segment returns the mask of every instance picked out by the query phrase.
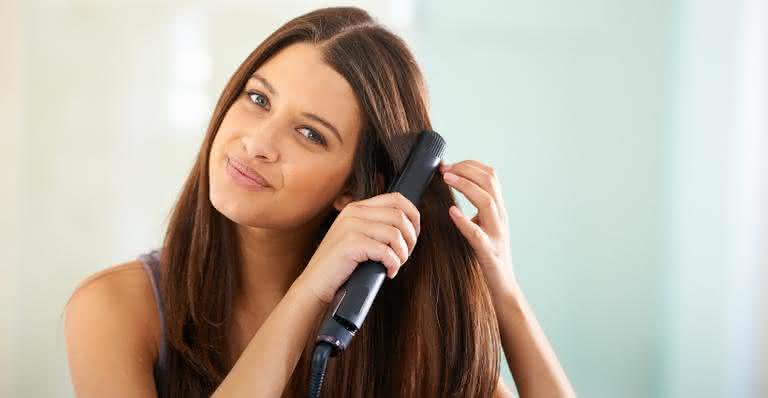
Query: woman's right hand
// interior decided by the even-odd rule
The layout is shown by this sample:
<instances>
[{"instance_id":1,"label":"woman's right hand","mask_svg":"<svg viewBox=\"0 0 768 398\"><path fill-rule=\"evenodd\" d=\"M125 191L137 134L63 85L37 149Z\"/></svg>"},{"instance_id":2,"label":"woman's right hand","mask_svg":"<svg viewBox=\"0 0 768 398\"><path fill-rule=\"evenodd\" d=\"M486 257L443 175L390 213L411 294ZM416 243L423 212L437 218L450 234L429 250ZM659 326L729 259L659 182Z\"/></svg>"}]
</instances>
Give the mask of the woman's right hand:
<instances>
[{"instance_id":1,"label":"woman's right hand","mask_svg":"<svg viewBox=\"0 0 768 398\"><path fill-rule=\"evenodd\" d=\"M420 218L419 211L413 203L398 192L380 194L360 201L351 202L342 209L300 276L304 288L308 288L324 303L329 304L342 284L347 280L358 264L367 260L379 261L387 268L387 275L390 279L394 277L413 251L420 228Z\"/></svg>"}]
</instances>

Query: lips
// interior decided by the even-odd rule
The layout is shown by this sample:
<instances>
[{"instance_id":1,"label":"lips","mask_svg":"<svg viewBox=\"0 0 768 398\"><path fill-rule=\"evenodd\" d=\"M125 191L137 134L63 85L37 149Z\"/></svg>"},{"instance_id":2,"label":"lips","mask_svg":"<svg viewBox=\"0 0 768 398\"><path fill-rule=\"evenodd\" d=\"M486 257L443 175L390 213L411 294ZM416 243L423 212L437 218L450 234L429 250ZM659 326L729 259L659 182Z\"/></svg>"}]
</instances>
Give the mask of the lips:
<instances>
[{"instance_id":1,"label":"lips","mask_svg":"<svg viewBox=\"0 0 768 398\"><path fill-rule=\"evenodd\" d=\"M228 162L236 169L241 173L261 185L267 187L271 187L271 184L261 175L252 168L235 158L228 157Z\"/></svg>"}]
</instances>

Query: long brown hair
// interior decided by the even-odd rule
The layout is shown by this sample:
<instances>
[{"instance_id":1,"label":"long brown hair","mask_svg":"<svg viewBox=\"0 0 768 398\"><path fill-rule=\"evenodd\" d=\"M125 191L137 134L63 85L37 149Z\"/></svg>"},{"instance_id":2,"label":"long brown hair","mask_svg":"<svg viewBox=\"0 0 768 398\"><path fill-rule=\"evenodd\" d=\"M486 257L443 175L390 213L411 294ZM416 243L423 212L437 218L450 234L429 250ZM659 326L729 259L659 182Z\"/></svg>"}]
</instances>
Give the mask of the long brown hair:
<instances>
[{"instance_id":1,"label":"long brown hair","mask_svg":"<svg viewBox=\"0 0 768 398\"><path fill-rule=\"evenodd\" d=\"M217 103L195 163L172 212L161 252L163 304L166 316L170 381L164 386L168 397L210 396L230 370L226 337L234 290L238 280L239 249L233 222L217 211L209 200L208 160L211 146L225 113L240 94L249 76L268 58L291 43L306 42L320 46L326 62L349 82L360 104L364 121L349 182L358 200L385 193L374 175L384 175L385 188L401 170L418 132L432 128L427 109L427 94L423 77L409 49L400 38L372 20L366 12L353 6L318 9L289 21L268 37L247 57L227 83ZM425 192L419 207L423 224L416 248L397 278L385 282L365 322L348 349L329 363L324 383L323 397L491 397L498 379L501 348L495 314L487 287L473 250L446 214L449 207L456 203L448 186L436 175ZM305 350L283 395L306 397L311 349ZM317 237L319 243L338 214L334 209Z\"/></svg>"}]
</instances>

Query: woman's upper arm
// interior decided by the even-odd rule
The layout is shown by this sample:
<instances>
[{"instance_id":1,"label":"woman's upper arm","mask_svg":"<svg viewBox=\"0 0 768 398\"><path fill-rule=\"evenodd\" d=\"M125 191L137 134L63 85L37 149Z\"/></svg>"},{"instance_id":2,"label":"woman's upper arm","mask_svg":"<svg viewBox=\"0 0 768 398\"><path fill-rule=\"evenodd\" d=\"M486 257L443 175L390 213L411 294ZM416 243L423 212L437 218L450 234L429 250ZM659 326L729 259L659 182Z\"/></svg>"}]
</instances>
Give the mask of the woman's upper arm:
<instances>
[{"instance_id":1,"label":"woman's upper arm","mask_svg":"<svg viewBox=\"0 0 768 398\"><path fill-rule=\"evenodd\" d=\"M87 282L75 291L66 306L64 326L69 367L74 389L77 397L156 397L156 392L153 375L153 353L147 330L146 314L142 314L140 301L131 296L142 292L130 292L116 274L102 276Z\"/></svg>"}]
</instances>

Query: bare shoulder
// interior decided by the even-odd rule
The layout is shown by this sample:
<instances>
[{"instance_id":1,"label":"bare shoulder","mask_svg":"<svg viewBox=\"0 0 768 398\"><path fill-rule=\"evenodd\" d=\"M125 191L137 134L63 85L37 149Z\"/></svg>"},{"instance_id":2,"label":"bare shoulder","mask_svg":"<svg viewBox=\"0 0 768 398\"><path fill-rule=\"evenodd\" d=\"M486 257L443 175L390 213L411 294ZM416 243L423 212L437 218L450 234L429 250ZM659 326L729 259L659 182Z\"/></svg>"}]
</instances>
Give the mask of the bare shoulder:
<instances>
[{"instance_id":1,"label":"bare shoulder","mask_svg":"<svg viewBox=\"0 0 768 398\"><path fill-rule=\"evenodd\" d=\"M97 293L126 298L133 295L132 299L143 299L154 306L154 298L152 295L151 284L143 265L140 261L135 260L114 265L94 273L82 280L76 287L69 300L68 304L82 295L89 296ZM137 303L128 300L125 304L129 305ZM145 295L149 292L149 296Z\"/></svg>"},{"instance_id":2,"label":"bare shoulder","mask_svg":"<svg viewBox=\"0 0 768 398\"><path fill-rule=\"evenodd\" d=\"M153 365L158 354L158 344L160 336L160 324L150 281L142 263L137 260L112 266L88 276L76 288L66 304L64 326L69 364L73 383L78 396L151 396L154 392L154 382L152 378Z\"/></svg>"}]
</instances>

